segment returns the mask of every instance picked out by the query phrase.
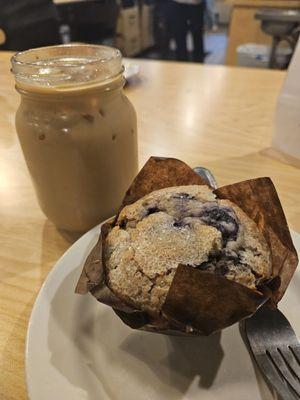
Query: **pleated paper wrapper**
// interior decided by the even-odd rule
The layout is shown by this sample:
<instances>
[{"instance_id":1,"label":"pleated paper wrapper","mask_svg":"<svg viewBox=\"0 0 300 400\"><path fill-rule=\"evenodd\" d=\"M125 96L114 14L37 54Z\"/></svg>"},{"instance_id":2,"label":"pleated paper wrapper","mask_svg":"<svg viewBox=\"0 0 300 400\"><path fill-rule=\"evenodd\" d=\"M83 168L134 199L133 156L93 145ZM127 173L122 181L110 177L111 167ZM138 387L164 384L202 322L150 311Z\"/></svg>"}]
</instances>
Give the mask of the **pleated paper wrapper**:
<instances>
[{"instance_id":1,"label":"pleated paper wrapper","mask_svg":"<svg viewBox=\"0 0 300 400\"><path fill-rule=\"evenodd\" d=\"M114 226L117 217L102 225L99 240L87 259L76 288L76 293L85 294L89 292L100 302L110 306L123 322L132 328L171 335L209 335L252 315L266 302L271 307L276 307L288 287L298 264L297 253L294 247L284 213L274 185L269 178L257 178L218 188L214 192L219 199L228 199L237 205L257 224L258 228L264 236L270 248L273 272L272 279L264 285L253 290L219 275L213 274L185 265L179 265L162 308L160 316L154 317L143 311L135 309L124 301L115 295L108 285L105 265L102 258L102 251L107 235ZM186 164L176 159L151 157L136 177L126 194L120 209L127 205L131 204L152 191L168 187L188 185L208 185L207 181Z\"/></svg>"}]
</instances>

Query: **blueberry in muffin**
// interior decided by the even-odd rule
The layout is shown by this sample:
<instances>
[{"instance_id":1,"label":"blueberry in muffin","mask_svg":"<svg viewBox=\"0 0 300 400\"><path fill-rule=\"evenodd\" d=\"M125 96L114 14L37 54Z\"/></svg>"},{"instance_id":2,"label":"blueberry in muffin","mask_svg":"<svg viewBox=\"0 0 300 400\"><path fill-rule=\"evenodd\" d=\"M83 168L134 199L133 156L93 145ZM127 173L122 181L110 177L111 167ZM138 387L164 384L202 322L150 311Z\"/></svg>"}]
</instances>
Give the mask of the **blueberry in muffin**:
<instances>
[{"instance_id":1,"label":"blueberry in muffin","mask_svg":"<svg viewBox=\"0 0 300 400\"><path fill-rule=\"evenodd\" d=\"M209 187L204 185L191 185L171 187L154 191L122 209L113 228L106 237L103 247L103 260L106 266L107 282L111 290L121 299L135 309L147 312L154 317L160 313L179 265L184 265L213 274L220 275L250 289L255 289L264 282L270 279L272 271L269 247L254 221L247 216L238 206L228 200L218 199Z\"/></svg>"}]
</instances>

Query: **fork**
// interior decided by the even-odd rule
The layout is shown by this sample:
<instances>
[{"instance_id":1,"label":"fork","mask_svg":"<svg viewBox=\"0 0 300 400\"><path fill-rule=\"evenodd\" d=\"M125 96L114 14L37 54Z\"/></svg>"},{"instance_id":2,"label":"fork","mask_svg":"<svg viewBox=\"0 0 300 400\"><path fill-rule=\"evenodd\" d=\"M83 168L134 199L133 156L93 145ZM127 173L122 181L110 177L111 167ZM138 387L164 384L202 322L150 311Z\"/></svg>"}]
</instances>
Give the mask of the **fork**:
<instances>
[{"instance_id":1,"label":"fork","mask_svg":"<svg viewBox=\"0 0 300 400\"><path fill-rule=\"evenodd\" d=\"M246 319L240 323L241 333L250 353L256 362L266 381L276 392L282 400L295 400L300 399L300 344L294 331L287 319L278 309L273 309L268 304L264 304L252 317ZM211 187L217 189L217 184L213 175L208 169L201 167L197 167L193 170L208 182Z\"/></svg>"},{"instance_id":2,"label":"fork","mask_svg":"<svg viewBox=\"0 0 300 400\"><path fill-rule=\"evenodd\" d=\"M282 400L291 400L300 399L300 344L294 331L287 319L278 309L272 309L267 305L263 305L252 317L247 319L243 322L245 332L250 350L260 370L266 378L267 383L273 387Z\"/></svg>"}]
</instances>

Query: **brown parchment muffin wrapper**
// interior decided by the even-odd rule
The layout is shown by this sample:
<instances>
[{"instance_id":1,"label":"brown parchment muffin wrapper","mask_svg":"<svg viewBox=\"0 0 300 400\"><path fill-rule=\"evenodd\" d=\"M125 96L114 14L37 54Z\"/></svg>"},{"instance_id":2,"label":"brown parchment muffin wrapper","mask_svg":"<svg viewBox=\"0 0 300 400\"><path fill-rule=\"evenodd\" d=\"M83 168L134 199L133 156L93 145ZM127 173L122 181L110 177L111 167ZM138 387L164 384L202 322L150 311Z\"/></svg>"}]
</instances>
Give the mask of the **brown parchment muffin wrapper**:
<instances>
[{"instance_id":1,"label":"brown parchment muffin wrapper","mask_svg":"<svg viewBox=\"0 0 300 400\"><path fill-rule=\"evenodd\" d=\"M148 313L138 310L115 295L108 285L105 266L102 257L102 249L105 244L105 240L109 232L114 226L119 213L115 218L102 225L99 240L87 259L76 288L76 293L85 294L89 292L100 302L112 307L121 320L131 328L166 334L199 335L208 335L218 331L254 314L260 306L267 302L271 307L275 307L284 294L298 265L297 253L293 245L284 213L274 185L269 178L258 178L222 187L214 190L217 198L230 200L237 205L255 222L265 238L270 248L273 270L273 275L269 282L254 291L222 276L212 274L184 265L179 265L162 308L162 314L156 318L151 317ZM134 202L155 190L173 186L192 185L207 185L207 181L202 178L187 165L179 160L168 158L151 157L136 177L126 194L122 203L120 210L125 206Z\"/></svg>"}]
</instances>

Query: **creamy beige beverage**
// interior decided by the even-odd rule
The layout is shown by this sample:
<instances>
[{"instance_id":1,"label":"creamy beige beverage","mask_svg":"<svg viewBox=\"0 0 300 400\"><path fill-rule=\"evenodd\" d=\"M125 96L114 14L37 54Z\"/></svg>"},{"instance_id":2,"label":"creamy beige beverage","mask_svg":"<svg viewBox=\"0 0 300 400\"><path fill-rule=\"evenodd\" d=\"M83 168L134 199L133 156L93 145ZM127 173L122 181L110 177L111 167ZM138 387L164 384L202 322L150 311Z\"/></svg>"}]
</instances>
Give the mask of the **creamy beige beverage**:
<instances>
[{"instance_id":1,"label":"creamy beige beverage","mask_svg":"<svg viewBox=\"0 0 300 400\"><path fill-rule=\"evenodd\" d=\"M118 50L104 46L70 45L36 49L18 54L11 59L16 79L16 87L21 95L21 103L16 116L16 128L23 151L36 191L41 208L49 219L60 229L72 232L84 232L115 213L120 204L125 192L136 174L138 167L136 114L131 104L123 92L122 59Z\"/></svg>"}]
</instances>

